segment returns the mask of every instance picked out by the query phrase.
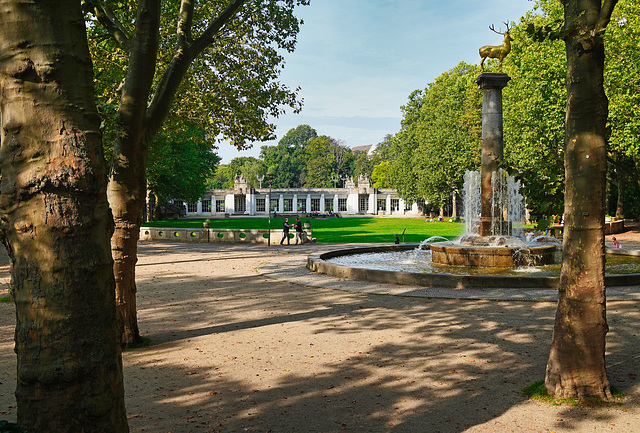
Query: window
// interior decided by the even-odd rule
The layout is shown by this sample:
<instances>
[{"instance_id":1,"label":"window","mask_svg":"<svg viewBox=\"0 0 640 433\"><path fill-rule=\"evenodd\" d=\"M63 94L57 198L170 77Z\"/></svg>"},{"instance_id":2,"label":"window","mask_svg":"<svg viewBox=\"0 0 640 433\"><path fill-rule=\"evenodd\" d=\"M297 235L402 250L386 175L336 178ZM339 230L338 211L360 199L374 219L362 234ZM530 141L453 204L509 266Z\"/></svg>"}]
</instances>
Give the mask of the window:
<instances>
[{"instance_id":1,"label":"window","mask_svg":"<svg viewBox=\"0 0 640 433\"><path fill-rule=\"evenodd\" d=\"M400 207L398 198L392 198L391 201L391 211L399 211Z\"/></svg>"},{"instance_id":2,"label":"window","mask_svg":"<svg viewBox=\"0 0 640 433\"><path fill-rule=\"evenodd\" d=\"M225 211L225 200L222 200L218 199L215 201L216 205L216 212L220 213L224 213Z\"/></svg>"},{"instance_id":3,"label":"window","mask_svg":"<svg viewBox=\"0 0 640 433\"><path fill-rule=\"evenodd\" d=\"M209 199L202 201L202 212L210 213L211 211L211 200Z\"/></svg>"},{"instance_id":4,"label":"window","mask_svg":"<svg viewBox=\"0 0 640 433\"><path fill-rule=\"evenodd\" d=\"M334 211L333 204L333 199L325 199L325 211L330 212Z\"/></svg>"},{"instance_id":5,"label":"window","mask_svg":"<svg viewBox=\"0 0 640 433\"><path fill-rule=\"evenodd\" d=\"M378 199L377 202L377 210L378 212L382 211L386 211L386 199Z\"/></svg>"},{"instance_id":6,"label":"window","mask_svg":"<svg viewBox=\"0 0 640 433\"><path fill-rule=\"evenodd\" d=\"M234 197L234 212L237 213L244 213L246 209L246 205L245 196L243 195L237 195L235 196Z\"/></svg>"},{"instance_id":7,"label":"window","mask_svg":"<svg viewBox=\"0 0 640 433\"><path fill-rule=\"evenodd\" d=\"M412 210L412 203L408 201L405 201L405 210L409 211Z\"/></svg>"},{"instance_id":8,"label":"window","mask_svg":"<svg viewBox=\"0 0 640 433\"><path fill-rule=\"evenodd\" d=\"M346 212L347 210L347 199L345 198L339 198L338 201L338 211L341 212Z\"/></svg>"},{"instance_id":9,"label":"window","mask_svg":"<svg viewBox=\"0 0 640 433\"><path fill-rule=\"evenodd\" d=\"M188 203L187 206L187 211L191 213L193 212L193 213L197 212L197 203Z\"/></svg>"},{"instance_id":10,"label":"window","mask_svg":"<svg viewBox=\"0 0 640 433\"><path fill-rule=\"evenodd\" d=\"M270 212L273 212L278 211L279 201L278 199L272 198L270 200Z\"/></svg>"},{"instance_id":11,"label":"window","mask_svg":"<svg viewBox=\"0 0 640 433\"><path fill-rule=\"evenodd\" d=\"M297 212L306 212L306 199L301 199L297 201Z\"/></svg>"},{"instance_id":12,"label":"window","mask_svg":"<svg viewBox=\"0 0 640 433\"><path fill-rule=\"evenodd\" d=\"M293 199L284 199L284 212L292 212L293 210Z\"/></svg>"},{"instance_id":13,"label":"window","mask_svg":"<svg viewBox=\"0 0 640 433\"><path fill-rule=\"evenodd\" d=\"M311 201L311 211L314 212L320 212L320 198L312 198Z\"/></svg>"},{"instance_id":14,"label":"window","mask_svg":"<svg viewBox=\"0 0 640 433\"><path fill-rule=\"evenodd\" d=\"M265 211L265 205L266 199L264 198L256 198L256 212L259 212L264 213Z\"/></svg>"}]
</instances>

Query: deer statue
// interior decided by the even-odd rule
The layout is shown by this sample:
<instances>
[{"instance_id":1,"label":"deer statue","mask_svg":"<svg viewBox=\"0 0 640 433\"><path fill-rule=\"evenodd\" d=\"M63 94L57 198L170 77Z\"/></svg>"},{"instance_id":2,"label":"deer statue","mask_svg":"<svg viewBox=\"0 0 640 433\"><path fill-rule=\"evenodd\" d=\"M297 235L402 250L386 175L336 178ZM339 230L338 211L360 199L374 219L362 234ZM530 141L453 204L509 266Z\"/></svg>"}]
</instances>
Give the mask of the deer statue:
<instances>
[{"instance_id":1,"label":"deer statue","mask_svg":"<svg viewBox=\"0 0 640 433\"><path fill-rule=\"evenodd\" d=\"M479 53L482 59L480 64L483 72L484 72L484 62L487 57L491 58L495 58L499 59L499 72L502 73L502 64L503 60L509 53L511 49L511 42L513 39L510 35L510 29L508 23L504 22L507 28L504 33L496 31L493 24L489 27L492 31L498 34L504 35L504 40L502 45L496 46L489 46L491 45L484 46L479 49Z\"/></svg>"}]
</instances>

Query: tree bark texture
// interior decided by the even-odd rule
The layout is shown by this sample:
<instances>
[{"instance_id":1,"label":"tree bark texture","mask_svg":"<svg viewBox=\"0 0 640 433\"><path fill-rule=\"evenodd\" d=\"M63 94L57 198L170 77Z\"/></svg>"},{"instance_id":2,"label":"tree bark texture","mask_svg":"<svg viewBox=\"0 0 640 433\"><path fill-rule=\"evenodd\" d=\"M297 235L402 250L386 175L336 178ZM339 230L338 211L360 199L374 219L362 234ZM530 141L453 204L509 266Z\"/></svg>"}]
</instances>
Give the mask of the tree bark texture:
<instances>
[{"instance_id":1,"label":"tree bark texture","mask_svg":"<svg viewBox=\"0 0 640 433\"><path fill-rule=\"evenodd\" d=\"M1 237L11 259L11 293L16 305L15 349L17 356L17 385L18 421L32 432L127 432L119 329L116 318L114 282L109 240L113 227L106 198L106 174L99 129L100 120L93 101L92 70L80 0L0 0L0 120L1 126L0 169L2 173L0 184Z\"/></svg>"},{"instance_id":2,"label":"tree bark texture","mask_svg":"<svg viewBox=\"0 0 640 433\"><path fill-rule=\"evenodd\" d=\"M135 346L141 342L137 319L135 272L137 258L137 245L142 218L142 210L146 201L146 164L149 141L146 125L148 113L147 104L155 71L155 61L157 53L160 2L151 0L139 2L136 32L130 46L129 63L117 115L118 134L114 144L107 196L113 213L115 230L111 240L116 286L116 302L118 319L122 329L122 345L127 346Z\"/></svg>"},{"instance_id":3,"label":"tree bark texture","mask_svg":"<svg viewBox=\"0 0 640 433\"><path fill-rule=\"evenodd\" d=\"M606 157L605 144L605 124L607 116L607 100L603 88L604 46L601 35L588 31L596 29L600 20L601 0L565 0L565 29L570 34L565 37L567 64L567 101L565 147L565 169L566 175L563 253L558 304L545 382L548 392L555 397L587 397L612 398L605 368L605 336L608 330L606 318L606 300L604 280L604 221Z\"/></svg>"}]
</instances>

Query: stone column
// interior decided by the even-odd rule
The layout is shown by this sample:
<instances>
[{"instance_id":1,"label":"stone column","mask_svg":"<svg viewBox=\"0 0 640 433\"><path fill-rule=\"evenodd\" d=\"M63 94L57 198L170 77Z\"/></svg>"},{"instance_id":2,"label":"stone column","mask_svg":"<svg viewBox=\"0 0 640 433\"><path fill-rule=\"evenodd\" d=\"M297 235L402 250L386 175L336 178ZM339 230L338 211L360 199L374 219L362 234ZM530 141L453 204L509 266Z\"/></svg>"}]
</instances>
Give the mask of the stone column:
<instances>
[{"instance_id":1,"label":"stone column","mask_svg":"<svg viewBox=\"0 0 640 433\"><path fill-rule=\"evenodd\" d=\"M482 113L482 142L481 165L481 218L479 226L479 236L491 236L492 221L501 220L500 209L492 209L492 189L491 180L493 172L497 171L503 159L503 125L502 90L511 78L506 74L502 73L482 73L475 81L483 92Z\"/></svg>"}]
</instances>

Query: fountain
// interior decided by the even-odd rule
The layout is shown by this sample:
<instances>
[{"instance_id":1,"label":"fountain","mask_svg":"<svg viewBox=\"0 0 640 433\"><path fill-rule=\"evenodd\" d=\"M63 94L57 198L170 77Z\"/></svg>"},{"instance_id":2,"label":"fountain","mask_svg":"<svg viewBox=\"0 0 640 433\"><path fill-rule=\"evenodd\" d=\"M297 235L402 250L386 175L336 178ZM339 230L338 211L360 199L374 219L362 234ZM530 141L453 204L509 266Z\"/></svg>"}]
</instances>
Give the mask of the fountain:
<instances>
[{"instance_id":1,"label":"fountain","mask_svg":"<svg viewBox=\"0 0 640 433\"><path fill-rule=\"evenodd\" d=\"M398 245L379 247L368 247L333 251L308 258L307 266L310 270L335 276L382 283L406 284L430 287L481 288L556 288L559 279L544 272L540 275L539 271L554 262L556 246L546 241L558 241L547 237L533 239L544 242L526 242L523 238L520 223L524 218L523 199L519 192L519 184L500 170L503 154L502 91L510 78L504 73L482 73L476 81L483 92L482 127L482 155L480 172L466 172L464 189L466 234L457 242L433 238L424 241L417 249L415 245ZM604 277L607 287L637 284L639 277L636 263L631 272L625 271ZM425 266L417 270L415 263L422 262ZM379 257L384 264L374 263Z\"/></svg>"},{"instance_id":2,"label":"fountain","mask_svg":"<svg viewBox=\"0 0 640 433\"><path fill-rule=\"evenodd\" d=\"M474 172L466 172L464 192L466 234L456 243L439 243L431 246L433 262L445 265L483 267L501 267L538 266L552 263L554 259L555 245L528 245L519 237L514 235L514 224L521 222L523 215L523 199L519 192L519 183L499 169L503 158L502 90L510 79L508 75L503 73L482 73L476 81L483 93L482 128L482 152L480 173Z\"/></svg>"}]
</instances>

